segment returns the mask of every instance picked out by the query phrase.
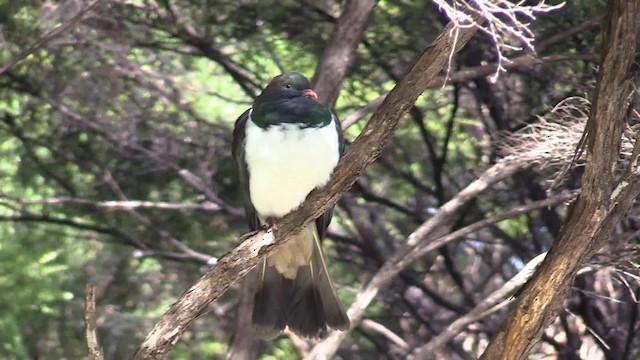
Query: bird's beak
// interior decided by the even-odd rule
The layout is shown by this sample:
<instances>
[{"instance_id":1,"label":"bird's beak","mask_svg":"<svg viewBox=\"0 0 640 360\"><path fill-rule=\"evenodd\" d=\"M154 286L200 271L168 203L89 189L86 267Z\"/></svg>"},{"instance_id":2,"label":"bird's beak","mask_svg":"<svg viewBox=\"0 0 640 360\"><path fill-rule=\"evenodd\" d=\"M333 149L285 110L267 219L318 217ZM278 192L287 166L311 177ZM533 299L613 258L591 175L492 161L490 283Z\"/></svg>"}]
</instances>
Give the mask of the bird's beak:
<instances>
[{"instance_id":1,"label":"bird's beak","mask_svg":"<svg viewBox=\"0 0 640 360\"><path fill-rule=\"evenodd\" d=\"M302 89L302 94L309 97L314 99L317 100L318 98L318 96L314 90L310 89L304 89L303 91Z\"/></svg>"}]
</instances>

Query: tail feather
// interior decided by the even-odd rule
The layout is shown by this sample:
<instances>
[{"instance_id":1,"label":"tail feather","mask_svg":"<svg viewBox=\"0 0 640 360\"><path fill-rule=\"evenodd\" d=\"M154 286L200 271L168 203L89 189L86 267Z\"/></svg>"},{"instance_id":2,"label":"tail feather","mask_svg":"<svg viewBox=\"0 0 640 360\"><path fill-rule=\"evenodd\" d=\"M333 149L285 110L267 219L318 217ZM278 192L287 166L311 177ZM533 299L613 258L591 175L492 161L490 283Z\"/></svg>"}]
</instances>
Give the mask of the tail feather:
<instances>
[{"instance_id":1,"label":"tail feather","mask_svg":"<svg viewBox=\"0 0 640 360\"><path fill-rule=\"evenodd\" d=\"M275 338L285 328L287 321L286 309L283 305L288 301L287 299L290 295L290 280L286 279L272 266L268 266L266 258L259 269L258 282L259 284L254 299L254 306L252 316L252 320L255 333L261 338L268 339Z\"/></svg>"},{"instance_id":2,"label":"tail feather","mask_svg":"<svg viewBox=\"0 0 640 360\"><path fill-rule=\"evenodd\" d=\"M321 296L324 312L326 324L330 327L339 330L347 330L350 325L349 319L344 310L333 285L327 266L321 242L319 237L317 231L314 231L314 251L312 254L310 265L312 267L311 272L315 276L314 283L317 287L317 291Z\"/></svg>"},{"instance_id":3,"label":"tail feather","mask_svg":"<svg viewBox=\"0 0 640 360\"><path fill-rule=\"evenodd\" d=\"M349 320L338 298L330 278L315 223L311 223L312 231L303 231L304 238L299 241L308 241L310 246L291 245L298 249L307 248L311 249L311 254L298 254L308 259L306 264L298 267L295 276L278 272L289 266L276 266L282 264L273 264L273 259L283 259L279 256L272 256L266 261L261 270L261 282L255 297L253 316L254 327L259 336L265 338L274 338L286 326L299 335L312 338L323 337L327 331L327 326L339 330L346 330L349 326ZM295 264L299 259L289 261Z\"/></svg>"}]
</instances>

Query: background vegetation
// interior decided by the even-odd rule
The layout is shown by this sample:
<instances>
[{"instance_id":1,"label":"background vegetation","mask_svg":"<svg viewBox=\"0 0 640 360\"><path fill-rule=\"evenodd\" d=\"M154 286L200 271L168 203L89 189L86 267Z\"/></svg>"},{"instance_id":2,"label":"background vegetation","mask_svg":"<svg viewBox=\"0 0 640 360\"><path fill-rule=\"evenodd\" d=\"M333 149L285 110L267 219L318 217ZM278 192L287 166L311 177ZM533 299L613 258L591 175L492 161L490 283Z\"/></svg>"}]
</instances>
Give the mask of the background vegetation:
<instances>
[{"instance_id":1,"label":"background vegetation","mask_svg":"<svg viewBox=\"0 0 640 360\"><path fill-rule=\"evenodd\" d=\"M282 71L300 71L312 78L345 1L108 0L100 2L79 23L0 75L0 359L78 359L87 357L83 320L83 296L87 283L97 284L98 334L107 359L127 359L165 309L208 268L208 264L234 247L246 227L230 156L232 124L269 80ZM400 274L367 309L365 319L341 345L337 355L344 359L401 359L440 334L503 285L536 256L548 250L561 229L573 191L580 187L581 163L559 177L581 135L597 73L601 42L600 21L607 5L602 1L571 1L558 10L542 14L531 24L537 55L518 39L501 51L514 62L502 62L491 34L479 33L453 61L449 72L419 99L380 158L338 204L326 247L341 299L347 304L417 227L493 164L509 155L524 156L530 164L472 199L439 232L443 235L518 207L551 198L560 200L484 227L429 253ZM608 244L579 274L557 320L546 331L530 358L593 359L635 359L640 357L638 209L633 208ZM432 1L379 1L374 8L334 107L345 126L348 141L359 135L369 115L362 108L371 108L393 87L416 55L441 31L448 19ZM5 64L48 31L68 20L87 4L82 1L0 1L0 64ZM244 337L248 331L237 321L239 288L232 289L187 331L170 356L174 359L223 358L230 348L237 327ZM481 353L505 314L500 311L477 318L436 349L432 356L443 359L473 359ZM312 343L288 334L272 342L250 342L262 359L297 359L307 353ZM498 62L507 69L496 77Z\"/></svg>"}]
</instances>

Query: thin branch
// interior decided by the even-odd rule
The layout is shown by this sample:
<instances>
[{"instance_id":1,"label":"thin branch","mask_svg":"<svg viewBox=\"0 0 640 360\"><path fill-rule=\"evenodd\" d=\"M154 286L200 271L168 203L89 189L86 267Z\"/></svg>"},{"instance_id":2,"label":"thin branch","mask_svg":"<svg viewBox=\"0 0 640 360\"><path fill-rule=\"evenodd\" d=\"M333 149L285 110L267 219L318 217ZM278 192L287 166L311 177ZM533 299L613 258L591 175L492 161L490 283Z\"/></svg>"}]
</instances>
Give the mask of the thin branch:
<instances>
[{"instance_id":1,"label":"thin branch","mask_svg":"<svg viewBox=\"0 0 640 360\"><path fill-rule=\"evenodd\" d=\"M569 200L577 195L573 193L565 193L543 200L514 208L502 214L475 223L444 236L440 236L448 227L448 222L454 213L468 201L477 196L494 183L508 176L521 169L524 165L517 162L509 166L499 163L495 165L452 199L441 207L438 213L424 223L405 240L406 246L397 251L378 271L364 289L360 290L348 312L353 327L364 315L366 309L381 289L389 285L394 278L404 269L420 258L424 257L427 253L489 225L529 212L535 209L551 206ZM331 358L335 353L340 343L345 339L348 332L341 332L333 331L326 339L318 343L311 352L310 359L317 360Z\"/></svg>"},{"instance_id":2,"label":"thin branch","mask_svg":"<svg viewBox=\"0 0 640 360\"><path fill-rule=\"evenodd\" d=\"M424 360L429 359L432 354L436 352L449 341L459 334L469 325L483 318L496 312L507 305L516 298L510 297L529 280L545 257L547 253L545 252L535 257L526 264L521 271L520 271L499 289L495 291L481 302L465 315L457 319L452 323L443 331L424 345L413 351L409 358L413 360Z\"/></svg>"},{"instance_id":3,"label":"thin branch","mask_svg":"<svg viewBox=\"0 0 640 360\"><path fill-rule=\"evenodd\" d=\"M353 112L342 121L342 128L344 131L360 120L376 110L384 101L387 95L384 94L371 101L357 110Z\"/></svg>"},{"instance_id":4,"label":"thin branch","mask_svg":"<svg viewBox=\"0 0 640 360\"><path fill-rule=\"evenodd\" d=\"M81 10L75 15L62 24L41 37L27 48L18 53L15 57L2 67L0 69L0 76L29 55L40 49L48 42L64 33L82 19L86 14L88 12L96 6L101 0L94 0L94 1Z\"/></svg>"},{"instance_id":5,"label":"thin branch","mask_svg":"<svg viewBox=\"0 0 640 360\"><path fill-rule=\"evenodd\" d=\"M38 222L69 226L83 230L92 231L109 235L117 239L124 238L135 247L141 249L148 249L148 246L139 240L127 234L119 229L90 224L70 219L44 215L39 215L27 213L22 213L24 214L5 216L0 215L0 222L23 222L25 223Z\"/></svg>"},{"instance_id":6,"label":"thin branch","mask_svg":"<svg viewBox=\"0 0 640 360\"><path fill-rule=\"evenodd\" d=\"M113 201L95 201L84 198L70 197L52 197L42 199L30 200L26 200L19 203L23 205L48 204L46 205L70 204L117 210L146 209L171 210L183 211L188 210L194 210L210 212L217 212L221 210L220 206L212 202L196 203L174 203L170 202L135 200Z\"/></svg>"},{"instance_id":7,"label":"thin branch","mask_svg":"<svg viewBox=\"0 0 640 360\"><path fill-rule=\"evenodd\" d=\"M565 40L577 35L584 33L588 29L600 25L606 14L603 13L585 21L573 27L555 34L541 41L536 42L535 49L536 53L542 53L549 49L553 46L560 43Z\"/></svg>"},{"instance_id":8,"label":"thin branch","mask_svg":"<svg viewBox=\"0 0 640 360\"><path fill-rule=\"evenodd\" d=\"M104 360L104 355L102 349L99 343L97 335L96 316L95 314L96 310L96 286L92 284L89 284L86 289L85 302L85 311L84 318L86 329L86 339L91 360Z\"/></svg>"},{"instance_id":9,"label":"thin branch","mask_svg":"<svg viewBox=\"0 0 640 360\"><path fill-rule=\"evenodd\" d=\"M173 346L195 318L206 309L207 305L216 299L267 255L278 248L295 233L299 232L303 225L315 219L335 203L351 186L368 165L376 159L398 126L401 120L431 80L444 68L449 54L462 48L471 38L475 32L474 27L460 30L457 42L453 38L453 24L449 24L441 34L418 57L401 80L391 92L369 122L362 133L347 150L327 185L312 192L304 203L297 211L284 217L280 222L278 230L259 231L243 237L243 242L232 251L221 258L218 263L179 298L149 333L136 353L137 359L164 359Z\"/></svg>"},{"instance_id":10,"label":"thin branch","mask_svg":"<svg viewBox=\"0 0 640 360\"><path fill-rule=\"evenodd\" d=\"M363 328L371 330L378 333L382 335L401 349L407 351L410 349L409 344L405 341L399 336L383 325L379 323L373 321L369 319L363 320L361 325Z\"/></svg>"},{"instance_id":11,"label":"thin branch","mask_svg":"<svg viewBox=\"0 0 640 360\"><path fill-rule=\"evenodd\" d=\"M188 169L182 168L176 164L162 158L157 154L150 150L134 142L124 142L119 139L102 126L88 119L61 103L45 95L39 96L63 114L72 120L85 126L92 131L102 136L110 142L121 147L128 148L137 151L146 156L151 160L167 166L177 173L185 182L205 195L207 199L217 204L227 213L238 218L243 215L243 211L228 204L219 198L217 194L206 186L203 180Z\"/></svg>"},{"instance_id":12,"label":"thin branch","mask_svg":"<svg viewBox=\"0 0 640 360\"><path fill-rule=\"evenodd\" d=\"M195 260L213 264L217 261L214 257L194 250L189 247L166 230L157 226L146 216L133 209L129 209L128 212L142 224L159 235L161 239L166 240L183 253ZM106 183L110 186L111 189L123 202L128 200L119 185L109 172L107 172L105 178Z\"/></svg>"}]
</instances>

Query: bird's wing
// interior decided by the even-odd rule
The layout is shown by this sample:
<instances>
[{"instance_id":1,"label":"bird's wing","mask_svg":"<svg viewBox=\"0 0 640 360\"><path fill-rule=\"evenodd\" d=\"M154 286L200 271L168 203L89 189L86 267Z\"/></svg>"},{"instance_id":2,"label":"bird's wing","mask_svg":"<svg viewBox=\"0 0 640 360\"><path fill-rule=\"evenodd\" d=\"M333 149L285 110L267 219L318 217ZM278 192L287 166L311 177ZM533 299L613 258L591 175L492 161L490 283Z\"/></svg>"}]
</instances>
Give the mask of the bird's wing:
<instances>
[{"instance_id":1,"label":"bird's wing","mask_svg":"<svg viewBox=\"0 0 640 360\"><path fill-rule=\"evenodd\" d=\"M332 219L333 207L331 207L322 215L318 218L316 220L317 229L320 240L322 241L326 235L326 231ZM341 124L336 114L332 111L331 113L333 117L338 134L338 140L340 144L339 149L339 157L342 158L344 151L344 139L342 131Z\"/></svg>"},{"instance_id":2,"label":"bird's wing","mask_svg":"<svg viewBox=\"0 0 640 360\"><path fill-rule=\"evenodd\" d=\"M248 220L250 228L253 230L258 230L261 226L260 222L255 209L252 204L250 196L249 181L249 173L245 157L245 129L247 121L249 121L249 116L251 109L246 111L236 120L233 133L232 152L236 169L236 172L241 188L246 216Z\"/></svg>"}]
</instances>

